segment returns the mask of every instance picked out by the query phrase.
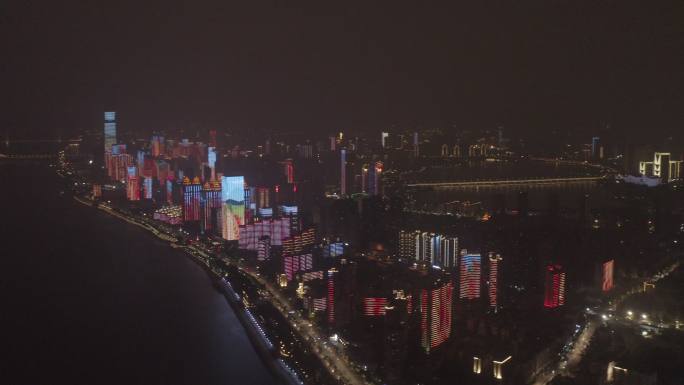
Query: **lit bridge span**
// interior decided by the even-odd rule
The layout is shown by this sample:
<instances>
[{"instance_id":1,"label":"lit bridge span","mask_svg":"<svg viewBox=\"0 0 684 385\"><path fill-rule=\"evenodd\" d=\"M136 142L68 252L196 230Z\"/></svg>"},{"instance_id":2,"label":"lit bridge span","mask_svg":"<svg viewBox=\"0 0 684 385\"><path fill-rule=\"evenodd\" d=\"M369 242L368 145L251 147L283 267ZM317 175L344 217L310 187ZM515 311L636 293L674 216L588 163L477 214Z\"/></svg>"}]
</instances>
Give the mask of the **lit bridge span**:
<instances>
[{"instance_id":1,"label":"lit bridge span","mask_svg":"<svg viewBox=\"0 0 684 385\"><path fill-rule=\"evenodd\" d=\"M6 154L0 153L0 160L30 160L51 159L56 158L58 154Z\"/></svg>"},{"instance_id":2,"label":"lit bridge span","mask_svg":"<svg viewBox=\"0 0 684 385\"><path fill-rule=\"evenodd\" d=\"M410 183L406 186L411 189L463 189L497 187L509 187L526 186L530 187L534 186L553 185L594 183L606 179L606 175L601 176L581 177L547 178L535 178L513 179L465 181L449 182L440 182Z\"/></svg>"}]
</instances>

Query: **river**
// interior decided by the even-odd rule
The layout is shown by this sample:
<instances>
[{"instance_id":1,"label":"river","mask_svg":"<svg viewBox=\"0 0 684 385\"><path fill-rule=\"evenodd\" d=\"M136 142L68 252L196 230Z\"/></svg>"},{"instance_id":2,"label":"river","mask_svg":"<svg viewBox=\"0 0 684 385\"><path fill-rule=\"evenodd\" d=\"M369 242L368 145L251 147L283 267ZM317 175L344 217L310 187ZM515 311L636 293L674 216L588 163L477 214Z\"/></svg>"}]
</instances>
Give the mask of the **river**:
<instances>
[{"instance_id":1,"label":"river","mask_svg":"<svg viewBox=\"0 0 684 385\"><path fill-rule=\"evenodd\" d=\"M0 290L3 298L0 313L0 345L4 358L0 362L0 376L6 384L217 384L256 385L277 383L250 343L242 326L224 298L214 287L204 271L179 250L174 249L144 230L77 203L67 196L60 196L59 179L44 165L6 165L0 165L2 183L0 232L3 248L0 257Z\"/></svg>"}]
</instances>

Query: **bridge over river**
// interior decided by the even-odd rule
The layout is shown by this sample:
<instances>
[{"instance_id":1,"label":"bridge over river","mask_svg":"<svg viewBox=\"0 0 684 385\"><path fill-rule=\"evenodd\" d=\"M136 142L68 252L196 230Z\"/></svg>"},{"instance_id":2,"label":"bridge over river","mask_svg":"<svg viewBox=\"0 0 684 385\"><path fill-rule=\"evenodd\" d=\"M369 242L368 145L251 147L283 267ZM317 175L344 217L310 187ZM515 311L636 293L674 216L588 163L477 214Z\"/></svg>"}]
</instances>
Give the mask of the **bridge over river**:
<instances>
[{"instance_id":1,"label":"bridge over river","mask_svg":"<svg viewBox=\"0 0 684 385\"><path fill-rule=\"evenodd\" d=\"M490 188L505 188L510 187L523 188L543 186L548 187L562 187L569 184L594 184L607 178L607 174L598 176L576 177L530 177L502 179L480 180L443 182L445 181L437 182L407 183L407 188L411 190L438 190L442 191L447 190L476 190Z\"/></svg>"}]
</instances>

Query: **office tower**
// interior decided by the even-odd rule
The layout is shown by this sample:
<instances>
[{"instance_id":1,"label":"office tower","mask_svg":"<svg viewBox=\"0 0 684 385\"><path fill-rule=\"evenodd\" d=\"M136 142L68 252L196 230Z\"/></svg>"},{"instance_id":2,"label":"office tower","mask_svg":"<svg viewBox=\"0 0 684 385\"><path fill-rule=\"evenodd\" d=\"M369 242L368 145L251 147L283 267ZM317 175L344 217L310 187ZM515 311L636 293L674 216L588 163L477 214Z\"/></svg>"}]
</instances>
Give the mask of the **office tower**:
<instances>
[{"instance_id":1,"label":"office tower","mask_svg":"<svg viewBox=\"0 0 684 385\"><path fill-rule=\"evenodd\" d=\"M283 165L283 172L286 178L287 183L290 184L294 183L294 171L293 160L291 159L287 159L280 163Z\"/></svg>"},{"instance_id":2,"label":"office tower","mask_svg":"<svg viewBox=\"0 0 684 385\"><path fill-rule=\"evenodd\" d=\"M443 343L450 337L452 318L452 308L453 288L450 282L431 289L422 289L420 296L420 322L421 344L426 353L428 353Z\"/></svg>"},{"instance_id":3,"label":"office tower","mask_svg":"<svg viewBox=\"0 0 684 385\"><path fill-rule=\"evenodd\" d=\"M158 157L163 154L162 153L162 149L164 142L164 137L159 135L153 135L151 141L151 147L150 151L152 156L154 157Z\"/></svg>"},{"instance_id":4,"label":"office tower","mask_svg":"<svg viewBox=\"0 0 684 385\"><path fill-rule=\"evenodd\" d=\"M341 149L340 152L340 196L344 198L347 194L346 183L346 149Z\"/></svg>"},{"instance_id":5,"label":"office tower","mask_svg":"<svg viewBox=\"0 0 684 385\"><path fill-rule=\"evenodd\" d=\"M328 258L333 258L344 255L344 243L342 242L334 242L327 244L324 246L323 253L323 257Z\"/></svg>"},{"instance_id":6,"label":"office tower","mask_svg":"<svg viewBox=\"0 0 684 385\"><path fill-rule=\"evenodd\" d=\"M565 299L565 273L563 270L561 265L555 264L556 265L551 264L546 267L545 276L545 287L544 306L548 308L555 308L564 305Z\"/></svg>"},{"instance_id":7,"label":"office tower","mask_svg":"<svg viewBox=\"0 0 684 385\"><path fill-rule=\"evenodd\" d=\"M364 316L382 316L386 315L387 298L371 297L364 297L363 302Z\"/></svg>"},{"instance_id":8,"label":"office tower","mask_svg":"<svg viewBox=\"0 0 684 385\"><path fill-rule=\"evenodd\" d=\"M313 258L312 254L304 254L300 255L288 256L283 256L283 271L286 276L288 282L294 278L295 273L308 271L313 268Z\"/></svg>"},{"instance_id":9,"label":"office tower","mask_svg":"<svg viewBox=\"0 0 684 385\"><path fill-rule=\"evenodd\" d=\"M291 236L290 229L290 222L288 218L271 219L267 219L251 224L247 224L240 229L238 246L240 249L251 250L257 250L259 239L266 236L270 238L270 244L273 246L283 246L283 241Z\"/></svg>"},{"instance_id":10,"label":"office tower","mask_svg":"<svg viewBox=\"0 0 684 385\"><path fill-rule=\"evenodd\" d=\"M335 274L338 271L334 268L327 271L327 320L330 325L334 324L335 320Z\"/></svg>"},{"instance_id":11,"label":"office tower","mask_svg":"<svg viewBox=\"0 0 684 385\"><path fill-rule=\"evenodd\" d=\"M407 231L401 230L399 234L399 257L403 259L410 260L417 260L418 251L419 247L419 243L420 231Z\"/></svg>"},{"instance_id":12,"label":"office tower","mask_svg":"<svg viewBox=\"0 0 684 385\"><path fill-rule=\"evenodd\" d=\"M222 176L222 220L223 224L222 228L223 234L223 238L227 240L239 240L239 226L245 225L245 185L243 176L230 176L232 177Z\"/></svg>"},{"instance_id":13,"label":"office tower","mask_svg":"<svg viewBox=\"0 0 684 385\"><path fill-rule=\"evenodd\" d=\"M387 147L387 139L389 135L389 133L387 132L382 132L381 135L381 145L383 149Z\"/></svg>"},{"instance_id":14,"label":"office tower","mask_svg":"<svg viewBox=\"0 0 684 385\"><path fill-rule=\"evenodd\" d=\"M304 144L299 147L299 155L301 158L308 159L312 159L313 157L313 148L312 144L308 143Z\"/></svg>"},{"instance_id":15,"label":"office tower","mask_svg":"<svg viewBox=\"0 0 684 385\"><path fill-rule=\"evenodd\" d=\"M298 206L288 205L280 205L278 208L279 215L283 218L287 218L290 222L290 231L292 234L296 234L300 232L300 224L298 212ZM313 232L313 229L309 229L308 232Z\"/></svg>"},{"instance_id":16,"label":"office tower","mask_svg":"<svg viewBox=\"0 0 684 385\"><path fill-rule=\"evenodd\" d=\"M301 253L311 246L315 243L315 229L311 228L304 231L301 234L292 236L283 240L282 244L283 248L283 255L295 255Z\"/></svg>"},{"instance_id":17,"label":"office tower","mask_svg":"<svg viewBox=\"0 0 684 385\"><path fill-rule=\"evenodd\" d=\"M380 161L376 161L370 169L368 176L368 185L367 187L369 195L374 196L380 194L380 184L381 176L383 168L383 163Z\"/></svg>"},{"instance_id":18,"label":"office tower","mask_svg":"<svg viewBox=\"0 0 684 385\"><path fill-rule=\"evenodd\" d=\"M262 261L264 261L270 259L270 237L268 236L263 236L259 238L257 246L257 260Z\"/></svg>"},{"instance_id":19,"label":"office tower","mask_svg":"<svg viewBox=\"0 0 684 385\"><path fill-rule=\"evenodd\" d=\"M469 254L464 250L461 257L460 274L460 285L459 298L464 299L475 299L480 297L481 264L481 254Z\"/></svg>"},{"instance_id":20,"label":"office tower","mask_svg":"<svg viewBox=\"0 0 684 385\"><path fill-rule=\"evenodd\" d=\"M267 187L257 187L255 194L255 199L256 209L267 208L271 207L270 200L270 189Z\"/></svg>"},{"instance_id":21,"label":"office tower","mask_svg":"<svg viewBox=\"0 0 684 385\"><path fill-rule=\"evenodd\" d=\"M170 205L174 203L173 196L173 175L168 175L166 182L165 180L166 192L166 203Z\"/></svg>"},{"instance_id":22,"label":"office tower","mask_svg":"<svg viewBox=\"0 0 684 385\"><path fill-rule=\"evenodd\" d=\"M330 136L329 139L329 148L331 152L334 152L336 149L337 138L334 136Z\"/></svg>"},{"instance_id":23,"label":"office tower","mask_svg":"<svg viewBox=\"0 0 684 385\"><path fill-rule=\"evenodd\" d=\"M415 157L418 157L419 155L419 136L418 132L414 132L413 137L413 152Z\"/></svg>"},{"instance_id":24,"label":"office tower","mask_svg":"<svg viewBox=\"0 0 684 385\"><path fill-rule=\"evenodd\" d=\"M145 176L143 182L144 199L152 199L153 188L153 184L152 177L148 176Z\"/></svg>"},{"instance_id":25,"label":"office tower","mask_svg":"<svg viewBox=\"0 0 684 385\"><path fill-rule=\"evenodd\" d=\"M611 291L614 285L613 281L614 265L614 260L610 259L612 260L607 261L602 264L602 291L606 292Z\"/></svg>"},{"instance_id":26,"label":"office tower","mask_svg":"<svg viewBox=\"0 0 684 385\"><path fill-rule=\"evenodd\" d=\"M489 288L488 286L489 302L490 306L496 310L498 306L498 287L499 263L502 259L500 255L490 252L489 255Z\"/></svg>"},{"instance_id":27,"label":"office tower","mask_svg":"<svg viewBox=\"0 0 684 385\"><path fill-rule=\"evenodd\" d=\"M210 143L209 141L210 146L215 147L213 148L217 147L217 133L216 129L211 129L210 131L209 129Z\"/></svg>"},{"instance_id":28,"label":"office tower","mask_svg":"<svg viewBox=\"0 0 684 385\"><path fill-rule=\"evenodd\" d=\"M368 164L364 164L362 167L361 180L361 192L366 193L364 192L368 192L368 188L369 172Z\"/></svg>"},{"instance_id":29,"label":"office tower","mask_svg":"<svg viewBox=\"0 0 684 385\"><path fill-rule=\"evenodd\" d=\"M458 158L462 157L461 156L461 153L460 146L457 144L456 143L453 147L452 152L453 157Z\"/></svg>"},{"instance_id":30,"label":"office tower","mask_svg":"<svg viewBox=\"0 0 684 385\"><path fill-rule=\"evenodd\" d=\"M600 157L600 138L598 137L592 137L591 146L591 155L593 159L599 159Z\"/></svg>"},{"instance_id":31,"label":"office tower","mask_svg":"<svg viewBox=\"0 0 684 385\"><path fill-rule=\"evenodd\" d=\"M132 201L136 201L140 200L140 190L139 181L137 173L137 168L134 166L127 167L126 191L126 195L128 200Z\"/></svg>"},{"instance_id":32,"label":"office tower","mask_svg":"<svg viewBox=\"0 0 684 385\"><path fill-rule=\"evenodd\" d=\"M216 172L215 172L217 157L216 147L211 147L211 146L207 148L207 163L211 170L210 180L216 180Z\"/></svg>"},{"instance_id":33,"label":"office tower","mask_svg":"<svg viewBox=\"0 0 684 385\"><path fill-rule=\"evenodd\" d=\"M112 152L112 146L117 143L116 128L116 112L104 112L104 153L106 154Z\"/></svg>"},{"instance_id":34,"label":"office tower","mask_svg":"<svg viewBox=\"0 0 684 385\"><path fill-rule=\"evenodd\" d=\"M184 220L186 222L192 222L200 220L201 184L199 178L195 177L192 181L186 176L183 180L183 198L184 206L183 204Z\"/></svg>"},{"instance_id":35,"label":"office tower","mask_svg":"<svg viewBox=\"0 0 684 385\"><path fill-rule=\"evenodd\" d=\"M441 239L440 262L440 266L446 269L453 269L457 267L457 261L459 253L459 245L457 237L443 237Z\"/></svg>"},{"instance_id":36,"label":"office tower","mask_svg":"<svg viewBox=\"0 0 684 385\"><path fill-rule=\"evenodd\" d=\"M221 196L221 184L217 181L213 181L209 182L205 182L202 189L200 205L201 207L201 212L200 229L202 233L216 232L220 226L221 220L221 209L222 205Z\"/></svg>"},{"instance_id":37,"label":"office tower","mask_svg":"<svg viewBox=\"0 0 684 385\"><path fill-rule=\"evenodd\" d=\"M93 199L97 198L101 198L102 194L102 185L98 184L93 184L92 187L92 195Z\"/></svg>"}]
</instances>

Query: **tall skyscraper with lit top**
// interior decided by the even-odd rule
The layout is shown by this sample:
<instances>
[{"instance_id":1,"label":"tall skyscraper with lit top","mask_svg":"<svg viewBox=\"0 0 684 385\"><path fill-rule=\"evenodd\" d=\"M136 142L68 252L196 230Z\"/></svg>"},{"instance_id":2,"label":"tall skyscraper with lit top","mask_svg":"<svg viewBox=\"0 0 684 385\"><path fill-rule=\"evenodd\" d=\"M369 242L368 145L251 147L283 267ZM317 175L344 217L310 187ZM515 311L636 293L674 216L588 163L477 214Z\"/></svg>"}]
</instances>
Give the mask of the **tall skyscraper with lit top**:
<instances>
[{"instance_id":1,"label":"tall skyscraper with lit top","mask_svg":"<svg viewBox=\"0 0 684 385\"><path fill-rule=\"evenodd\" d=\"M547 308L554 308L565 305L565 273L561 265L557 264L549 264L545 270L545 285L544 306Z\"/></svg>"},{"instance_id":2,"label":"tall skyscraper with lit top","mask_svg":"<svg viewBox=\"0 0 684 385\"><path fill-rule=\"evenodd\" d=\"M117 143L116 126L116 112L104 112L104 154L111 153L113 145Z\"/></svg>"},{"instance_id":3,"label":"tall skyscraper with lit top","mask_svg":"<svg viewBox=\"0 0 684 385\"><path fill-rule=\"evenodd\" d=\"M183 207L184 219L185 222L194 222L200 220L200 211L201 189L202 186L198 177L196 177L191 181L187 176L183 180L183 193L184 203Z\"/></svg>"}]
</instances>

